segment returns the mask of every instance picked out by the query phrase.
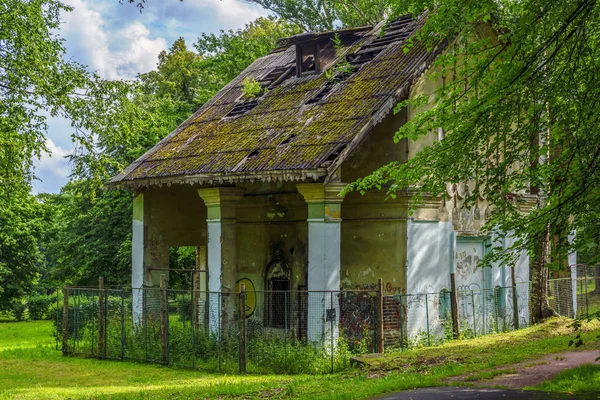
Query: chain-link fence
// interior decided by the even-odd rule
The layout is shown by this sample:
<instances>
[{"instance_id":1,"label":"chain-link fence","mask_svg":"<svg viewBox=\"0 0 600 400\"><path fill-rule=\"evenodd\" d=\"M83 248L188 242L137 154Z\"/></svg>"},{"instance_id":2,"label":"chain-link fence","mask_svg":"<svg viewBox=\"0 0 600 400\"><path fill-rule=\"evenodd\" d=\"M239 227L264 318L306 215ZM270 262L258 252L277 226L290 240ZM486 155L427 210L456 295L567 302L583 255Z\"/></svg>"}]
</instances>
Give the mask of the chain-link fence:
<instances>
[{"instance_id":1,"label":"chain-link fence","mask_svg":"<svg viewBox=\"0 0 600 400\"><path fill-rule=\"evenodd\" d=\"M400 294L383 296L385 350L387 351L395 349L403 350L414 347L437 345L455 338L458 334L463 340L487 334L511 331L529 326L531 322L529 306L531 282L519 282L514 286L498 287L488 289L456 290L456 317L452 310L452 291L444 290L436 293ZM548 280L548 296L550 307L560 315L571 318L588 316L600 310L600 269L585 266L575 277Z\"/></svg>"},{"instance_id":2,"label":"chain-link fence","mask_svg":"<svg viewBox=\"0 0 600 400\"><path fill-rule=\"evenodd\" d=\"M459 336L464 339L522 328L530 324L529 300L531 289L529 281L512 286L469 290L456 290L454 299L453 292L383 295L382 290L330 291L325 292L284 290L244 291L233 293L157 288L130 289L80 288L65 288L57 297L55 328L58 347L66 354L82 355L108 359L131 360L160 363L209 371L267 373L321 373L341 370L348 366L353 355L406 349L414 347L436 345ZM573 278L553 279L548 282L549 305L560 315L571 317L590 315L600 309L600 275L598 270L586 266Z\"/></svg>"},{"instance_id":3,"label":"chain-link fence","mask_svg":"<svg viewBox=\"0 0 600 400\"><path fill-rule=\"evenodd\" d=\"M377 312L380 296L378 291L246 291L239 293L224 293L153 288L131 289L64 288L57 309L56 328L57 340L65 354L82 355L108 359L131 360L160 363L209 371L268 373L317 373L337 371L348 367L352 355L378 352Z\"/></svg>"}]
</instances>

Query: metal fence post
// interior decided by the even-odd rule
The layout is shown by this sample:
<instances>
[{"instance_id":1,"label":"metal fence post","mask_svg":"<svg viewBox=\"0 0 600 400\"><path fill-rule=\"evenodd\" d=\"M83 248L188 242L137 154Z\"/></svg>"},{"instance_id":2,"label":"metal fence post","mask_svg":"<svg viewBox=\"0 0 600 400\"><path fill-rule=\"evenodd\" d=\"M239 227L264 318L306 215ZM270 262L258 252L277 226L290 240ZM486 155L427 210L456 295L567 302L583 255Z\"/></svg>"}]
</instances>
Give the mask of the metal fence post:
<instances>
[{"instance_id":1,"label":"metal fence post","mask_svg":"<svg viewBox=\"0 0 600 400\"><path fill-rule=\"evenodd\" d=\"M453 335L455 339L458 339L460 336L459 313L458 308L458 296L456 284L456 280L455 273L450 273L451 287L451 309L452 317Z\"/></svg>"},{"instance_id":2,"label":"metal fence post","mask_svg":"<svg viewBox=\"0 0 600 400\"><path fill-rule=\"evenodd\" d=\"M190 300L191 304L190 308L191 316L191 350L192 364L192 368L195 368L195 330L198 318L197 314L199 310L198 303L196 299L200 295L195 291L193 290L190 296Z\"/></svg>"},{"instance_id":3,"label":"metal fence post","mask_svg":"<svg viewBox=\"0 0 600 400\"><path fill-rule=\"evenodd\" d=\"M330 330L331 344L330 342L331 348L331 371L333 374L334 370L334 322L336 318L334 317L335 318L331 318ZM330 292L330 307L335 310L333 300L333 292Z\"/></svg>"},{"instance_id":4,"label":"metal fence post","mask_svg":"<svg viewBox=\"0 0 600 400\"><path fill-rule=\"evenodd\" d=\"M99 277L99 296L98 319L98 355L101 359L106 356L105 339L104 320L105 316L104 312L105 310L104 304L105 302L104 289L104 277Z\"/></svg>"},{"instance_id":5,"label":"metal fence post","mask_svg":"<svg viewBox=\"0 0 600 400\"><path fill-rule=\"evenodd\" d=\"M401 350L403 353L404 349L404 324L403 305L403 301L402 294L400 294L399 297L399 321L401 346Z\"/></svg>"},{"instance_id":6,"label":"metal fence post","mask_svg":"<svg viewBox=\"0 0 600 400\"><path fill-rule=\"evenodd\" d=\"M482 297L483 309L483 318L482 333L484 336L487 332L486 319L486 296L485 289L481 289L480 292Z\"/></svg>"},{"instance_id":7,"label":"metal fence post","mask_svg":"<svg viewBox=\"0 0 600 400\"><path fill-rule=\"evenodd\" d=\"M245 315L245 284L241 282L240 286L239 301L239 313L240 323L239 327L240 331L239 336L239 372L242 373L246 372L246 338Z\"/></svg>"},{"instance_id":8,"label":"metal fence post","mask_svg":"<svg viewBox=\"0 0 600 400\"><path fill-rule=\"evenodd\" d=\"M62 352L64 356L68 355L69 351L68 347L68 336L69 338L68 329L68 322L69 306L68 301L69 303L69 295L68 288L63 288L63 308L62 331Z\"/></svg>"},{"instance_id":9,"label":"metal fence post","mask_svg":"<svg viewBox=\"0 0 600 400\"><path fill-rule=\"evenodd\" d=\"M377 317L378 315L378 352L384 354L384 313L383 306L384 308L383 295L383 282L382 278L378 278L378 289L377 296L378 312Z\"/></svg>"},{"instance_id":10,"label":"metal fence post","mask_svg":"<svg viewBox=\"0 0 600 400\"><path fill-rule=\"evenodd\" d=\"M165 274L161 274L160 279L160 336L161 340L162 360L164 364L169 364L168 331L168 306L166 284L166 278Z\"/></svg>"},{"instance_id":11,"label":"metal fence post","mask_svg":"<svg viewBox=\"0 0 600 400\"><path fill-rule=\"evenodd\" d=\"M121 360L125 359L124 358L125 352L125 316L124 295L124 289L122 289L121 292Z\"/></svg>"},{"instance_id":12,"label":"metal fence post","mask_svg":"<svg viewBox=\"0 0 600 400\"><path fill-rule=\"evenodd\" d=\"M142 288L137 290L142 290L142 316L144 332L144 360L148 362L148 335L147 335L149 320L148 322L147 307L147 290Z\"/></svg>"},{"instance_id":13,"label":"metal fence post","mask_svg":"<svg viewBox=\"0 0 600 400\"><path fill-rule=\"evenodd\" d=\"M284 371L288 372L287 371L287 346L288 324L288 300L289 290L284 293L284 346Z\"/></svg>"},{"instance_id":14,"label":"metal fence post","mask_svg":"<svg viewBox=\"0 0 600 400\"><path fill-rule=\"evenodd\" d=\"M587 265L585 265L584 268L584 284L585 288L586 312L586 317L589 317L589 312L588 293L588 280L587 275L588 277L587 270Z\"/></svg>"},{"instance_id":15,"label":"metal fence post","mask_svg":"<svg viewBox=\"0 0 600 400\"><path fill-rule=\"evenodd\" d=\"M560 309L560 300L559 289L560 289L558 280L556 280L555 283L555 295L556 307L558 315L562 315Z\"/></svg>"},{"instance_id":16,"label":"metal fence post","mask_svg":"<svg viewBox=\"0 0 600 400\"><path fill-rule=\"evenodd\" d=\"M477 333L476 326L475 309L474 296L474 292L475 291L471 290L472 312L473 316L473 333L475 337Z\"/></svg>"},{"instance_id":17,"label":"metal fence post","mask_svg":"<svg viewBox=\"0 0 600 400\"><path fill-rule=\"evenodd\" d=\"M222 293L216 293L218 302L217 313L218 324L217 337L217 341L218 363L218 371L220 372L222 368L221 348L222 342L222 334L221 329L222 323L221 319L222 317Z\"/></svg>"},{"instance_id":18,"label":"metal fence post","mask_svg":"<svg viewBox=\"0 0 600 400\"><path fill-rule=\"evenodd\" d=\"M431 346L430 331L429 314L428 299L428 295L429 294L425 293L426 313L426 320L427 334L428 346Z\"/></svg>"}]
</instances>

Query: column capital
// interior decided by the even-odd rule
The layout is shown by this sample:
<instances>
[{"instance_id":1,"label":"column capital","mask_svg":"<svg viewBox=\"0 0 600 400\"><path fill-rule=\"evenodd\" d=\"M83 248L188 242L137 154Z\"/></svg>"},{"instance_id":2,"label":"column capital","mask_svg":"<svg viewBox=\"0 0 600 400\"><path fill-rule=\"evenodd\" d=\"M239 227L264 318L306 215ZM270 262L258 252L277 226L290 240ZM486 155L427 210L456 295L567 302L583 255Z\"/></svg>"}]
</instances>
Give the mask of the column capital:
<instances>
[{"instance_id":1,"label":"column capital","mask_svg":"<svg viewBox=\"0 0 600 400\"><path fill-rule=\"evenodd\" d=\"M207 206L212 206L219 205L225 202L236 202L242 199L244 195L245 189L236 187L214 187L212 188L198 189L198 194L204 201Z\"/></svg>"},{"instance_id":2,"label":"column capital","mask_svg":"<svg viewBox=\"0 0 600 400\"><path fill-rule=\"evenodd\" d=\"M339 194L347 184L341 183L331 183L327 184L317 183L301 183L296 185L300 195L301 193L308 204L315 203L342 203L344 197Z\"/></svg>"},{"instance_id":3,"label":"column capital","mask_svg":"<svg viewBox=\"0 0 600 400\"><path fill-rule=\"evenodd\" d=\"M207 216L209 220L218 220L224 218L235 218L235 207L237 202L243 198L245 189L236 187L214 187L212 188L198 189L198 193L204 202L207 208Z\"/></svg>"},{"instance_id":4,"label":"column capital","mask_svg":"<svg viewBox=\"0 0 600 400\"><path fill-rule=\"evenodd\" d=\"M345 198L339 195L345 185L342 183L333 183L325 185L321 183L310 183L306 184L297 184L297 189L303 196L308 206L308 220L315 222L319 220L330 222L341 222L341 204Z\"/></svg>"}]
</instances>

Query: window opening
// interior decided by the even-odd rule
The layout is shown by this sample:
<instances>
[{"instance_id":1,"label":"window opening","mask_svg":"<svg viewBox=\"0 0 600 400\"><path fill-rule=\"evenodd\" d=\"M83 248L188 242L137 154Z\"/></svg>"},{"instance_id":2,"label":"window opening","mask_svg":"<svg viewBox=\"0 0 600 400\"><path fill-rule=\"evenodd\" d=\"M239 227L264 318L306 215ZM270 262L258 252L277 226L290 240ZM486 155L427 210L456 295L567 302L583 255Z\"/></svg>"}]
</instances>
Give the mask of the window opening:
<instances>
[{"instance_id":1,"label":"window opening","mask_svg":"<svg viewBox=\"0 0 600 400\"><path fill-rule=\"evenodd\" d=\"M320 72L320 60L319 58L320 46L319 42L311 42L307 43L296 44L296 72L298 77L306 73L316 73Z\"/></svg>"}]
</instances>

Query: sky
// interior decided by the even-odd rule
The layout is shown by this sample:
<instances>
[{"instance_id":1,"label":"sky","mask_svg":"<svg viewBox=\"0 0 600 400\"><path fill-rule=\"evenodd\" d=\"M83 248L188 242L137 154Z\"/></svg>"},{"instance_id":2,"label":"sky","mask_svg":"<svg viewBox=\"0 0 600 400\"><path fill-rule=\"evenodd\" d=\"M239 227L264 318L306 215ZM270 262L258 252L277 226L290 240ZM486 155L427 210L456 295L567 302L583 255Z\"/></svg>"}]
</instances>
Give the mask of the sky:
<instances>
[{"instance_id":1,"label":"sky","mask_svg":"<svg viewBox=\"0 0 600 400\"><path fill-rule=\"evenodd\" d=\"M216 33L222 30L243 28L245 24L268 13L258 6L237 0L148 0L142 13L134 4L130 4L125 0L120 5L118 0L63 0L68 5L73 7L73 11L63 13L60 34L65 40L67 58L83 64L103 77L110 79L129 79L156 68L158 54L169 47L179 37L183 37L190 47L203 32ZM50 117L47 146L51 154L45 154L35 162L35 173L39 180L34 181L32 193L58 193L67 180L71 170L66 157L74 150L71 140L72 129L68 120Z\"/></svg>"}]
</instances>

